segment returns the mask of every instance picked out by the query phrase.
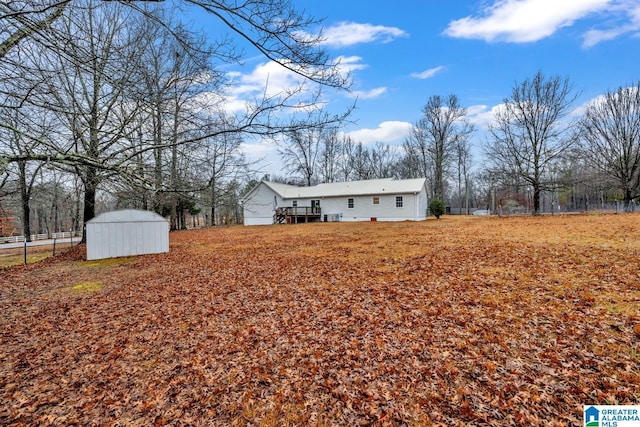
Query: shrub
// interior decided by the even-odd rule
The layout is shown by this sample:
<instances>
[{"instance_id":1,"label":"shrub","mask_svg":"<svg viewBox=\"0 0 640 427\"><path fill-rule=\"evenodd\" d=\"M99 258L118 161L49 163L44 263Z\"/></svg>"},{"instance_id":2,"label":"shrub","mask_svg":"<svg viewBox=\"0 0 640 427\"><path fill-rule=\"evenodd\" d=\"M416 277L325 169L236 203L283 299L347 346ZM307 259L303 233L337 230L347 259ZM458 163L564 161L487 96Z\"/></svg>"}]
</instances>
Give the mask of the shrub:
<instances>
[{"instance_id":1,"label":"shrub","mask_svg":"<svg viewBox=\"0 0 640 427\"><path fill-rule=\"evenodd\" d=\"M445 212L445 205L443 201L438 199L434 199L430 202L429 207L429 209L432 215L433 214L438 220Z\"/></svg>"}]
</instances>

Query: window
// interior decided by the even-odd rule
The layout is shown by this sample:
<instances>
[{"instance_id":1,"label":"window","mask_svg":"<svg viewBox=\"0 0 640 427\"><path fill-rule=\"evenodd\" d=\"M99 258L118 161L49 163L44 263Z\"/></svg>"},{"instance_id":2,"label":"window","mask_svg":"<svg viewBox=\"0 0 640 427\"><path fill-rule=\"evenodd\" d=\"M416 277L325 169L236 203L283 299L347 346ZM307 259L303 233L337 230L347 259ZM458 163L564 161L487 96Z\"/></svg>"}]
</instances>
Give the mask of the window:
<instances>
[{"instance_id":1,"label":"window","mask_svg":"<svg viewBox=\"0 0 640 427\"><path fill-rule=\"evenodd\" d=\"M354 208L354 198L348 198L348 208Z\"/></svg>"},{"instance_id":2,"label":"window","mask_svg":"<svg viewBox=\"0 0 640 427\"><path fill-rule=\"evenodd\" d=\"M380 200L379 196L373 196L372 200L372 204L374 205L378 205L380 204Z\"/></svg>"},{"instance_id":3,"label":"window","mask_svg":"<svg viewBox=\"0 0 640 427\"><path fill-rule=\"evenodd\" d=\"M396 207L403 207L403 196L396 196Z\"/></svg>"},{"instance_id":4,"label":"window","mask_svg":"<svg viewBox=\"0 0 640 427\"><path fill-rule=\"evenodd\" d=\"M292 207L297 207L298 203L297 200L293 200L295 201L292 201Z\"/></svg>"}]
</instances>

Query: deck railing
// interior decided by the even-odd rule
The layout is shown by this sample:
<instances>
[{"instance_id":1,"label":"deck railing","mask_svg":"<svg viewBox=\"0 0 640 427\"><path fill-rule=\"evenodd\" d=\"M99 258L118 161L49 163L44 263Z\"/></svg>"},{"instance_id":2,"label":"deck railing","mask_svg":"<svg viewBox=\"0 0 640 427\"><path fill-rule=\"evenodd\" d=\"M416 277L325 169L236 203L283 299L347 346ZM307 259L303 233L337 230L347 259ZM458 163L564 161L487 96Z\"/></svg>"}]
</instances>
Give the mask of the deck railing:
<instances>
[{"instance_id":1,"label":"deck railing","mask_svg":"<svg viewBox=\"0 0 640 427\"><path fill-rule=\"evenodd\" d=\"M274 217L274 222L277 223L300 222L297 220L304 218L306 222L309 218L319 218L321 215L321 208L318 206L312 207L304 206L300 207L281 207L277 208Z\"/></svg>"},{"instance_id":2,"label":"deck railing","mask_svg":"<svg viewBox=\"0 0 640 427\"><path fill-rule=\"evenodd\" d=\"M321 207L285 207L280 209L285 209L285 215L290 216L316 216L320 215L321 211Z\"/></svg>"}]
</instances>

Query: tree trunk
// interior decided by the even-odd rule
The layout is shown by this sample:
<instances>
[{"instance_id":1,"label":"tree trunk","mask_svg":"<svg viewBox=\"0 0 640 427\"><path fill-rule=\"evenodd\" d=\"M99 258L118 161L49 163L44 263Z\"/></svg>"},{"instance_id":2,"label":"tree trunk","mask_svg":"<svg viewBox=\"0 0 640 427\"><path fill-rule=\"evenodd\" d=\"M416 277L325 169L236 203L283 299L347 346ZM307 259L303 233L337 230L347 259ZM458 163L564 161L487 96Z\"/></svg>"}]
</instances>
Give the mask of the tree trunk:
<instances>
[{"instance_id":1,"label":"tree trunk","mask_svg":"<svg viewBox=\"0 0 640 427\"><path fill-rule=\"evenodd\" d=\"M434 188L434 198L444 201L444 193L443 170L442 165L439 161L440 164L436 164L434 181L435 179Z\"/></svg>"},{"instance_id":2,"label":"tree trunk","mask_svg":"<svg viewBox=\"0 0 640 427\"><path fill-rule=\"evenodd\" d=\"M435 174L434 178L435 182L435 198L440 200L444 202L444 171L445 141L442 139L436 139L434 146L435 151L434 156L434 164Z\"/></svg>"},{"instance_id":3,"label":"tree trunk","mask_svg":"<svg viewBox=\"0 0 640 427\"><path fill-rule=\"evenodd\" d=\"M86 243L86 223L95 217L95 203L97 184L97 172L95 168L91 167L87 167L84 183L84 195L83 218L83 226L82 239L81 243Z\"/></svg>"},{"instance_id":4,"label":"tree trunk","mask_svg":"<svg viewBox=\"0 0 640 427\"><path fill-rule=\"evenodd\" d=\"M179 108L178 99L176 99L176 104L173 118L174 122L172 133L171 161L170 170L170 177L172 194L171 199L171 205L170 218L171 230L176 230L180 229L179 223L178 200L179 197L178 192L178 147L177 149L178 141L178 132Z\"/></svg>"},{"instance_id":5,"label":"tree trunk","mask_svg":"<svg viewBox=\"0 0 640 427\"><path fill-rule=\"evenodd\" d=\"M627 212L631 212L631 206L633 198L631 188L626 188L624 194L624 211Z\"/></svg>"},{"instance_id":6,"label":"tree trunk","mask_svg":"<svg viewBox=\"0 0 640 427\"><path fill-rule=\"evenodd\" d=\"M216 196L216 185L217 187L215 170L214 170L212 175L212 179L210 180L211 192L211 226L213 226L217 225L216 210L217 199Z\"/></svg>"},{"instance_id":7,"label":"tree trunk","mask_svg":"<svg viewBox=\"0 0 640 427\"><path fill-rule=\"evenodd\" d=\"M469 180L465 170L465 200L466 214L469 215L470 213L470 197Z\"/></svg>"},{"instance_id":8,"label":"tree trunk","mask_svg":"<svg viewBox=\"0 0 640 427\"><path fill-rule=\"evenodd\" d=\"M181 207L179 215L180 221L180 228L181 230L185 230L187 229L187 225L185 209Z\"/></svg>"},{"instance_id":9,"label":"tree trunk","mask_svg":"<svg viewBox=\"0 0 640 427\"><path fill-rule=\"evenodd\" d=\"M153 210L160 215L164 215L161 201L160 200L159 193L162 188L163 175L162 166L162 150L161 146L162 142L162 114L160 110L160 104L158 101L158 106L153 115L154 133L154 144L156 145L153 150L154 164L154 188L152 203Z\"/></svg>"},{"instance_id":10,"label":"tree trunk","mask_svg":"<svg viewBox=\"0 0 640 427\"><path fill-rule=\"evenodd\" d=\"M533 185L534 190L533 191L533 198L534 210L533 214L536 215L540 214L541 196L542 192L541 191L540 185L537 183Z\"/></svg>"},{"instance_id":11,"label":"tree trunk","mask_svg":"<svg viewBox=\"0 0 640 427\"><path fill-rule=\"evenodd\" d=\"M26 180L26 161L18 161L19 175L19 183L20 189L21 199L23 230L23 234L27 242L31 242L30 212L30 192Z\"/></svg>"},{"instance_id":12,"label":"tree trunk","mask_svg":"<svg viewBox=\"0 0 640 427\"><path fill-rule=\"evenodd\" d=\"M77 174L74 179L74 192L75 196L74 203L74 209L71 228L70 230L75 236L78 229L80 222L80 193L81 191L79 183L80 180Z\"/></svg>"}]
</instances>

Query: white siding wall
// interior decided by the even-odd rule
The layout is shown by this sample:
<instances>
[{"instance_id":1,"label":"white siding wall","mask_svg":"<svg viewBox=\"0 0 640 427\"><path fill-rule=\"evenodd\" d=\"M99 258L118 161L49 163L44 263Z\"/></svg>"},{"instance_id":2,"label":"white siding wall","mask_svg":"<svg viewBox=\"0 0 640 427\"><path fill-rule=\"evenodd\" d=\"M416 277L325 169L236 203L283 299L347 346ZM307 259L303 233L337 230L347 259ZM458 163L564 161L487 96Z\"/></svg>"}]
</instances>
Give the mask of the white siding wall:
<instances>
[{"instance_id":1,"label":"white siding wall","mask_svg":"<svg viewBox=\"0 0 640 427\"><path fill-rule=\"evenodd\" d=\"M351 196L329 197L317 197L311 198L305 197L293 198L289 197L284 199L265 183L261 183L249 193L244 203L244 225L265 225L272 224L275 207L293 207L295 202L297 207L311 207L311 200L320 200L320 206L323 220L325 215L340 215L340 221L368 221L372 218L382 221L426 220L427 202L426 188L423 187L418 194L395 194L395 193L379 195L380 204L373 205L373 196L353 196L354 202L354 208L348 208L348 200ZM396 207L396 196L403 196L403 207Z\"/></svg>"},{"instance_id":2,"label":"white siding wall","mask_svg":"<svg viewBox=\"0 0 640 427\"><path fill-rule=\"evenodd\" d=\"M276 199L276 203L277 207L285 206L281 197L274 192L264 183L260 183L257 188L250 193L248 200L245 200L244 205L244 225L266 225L273 224L273 216L275 212L274 205L274 196Z\"/></svg>"},{"instance_id":3,"label":"white siding wall","mask_svg":"<svg viewBox=\"0 0 640 427\"><path fill-rule=\"evenodd\" d=\"M428 213L428 199L426 189L424 186L421 191L417 196L418 198L418 202L416 206L416 214L419 220L427 219Z\"/></svg>"},{"instance_id":4,"label":"white siding wall","mask_svg":"<svg viewBox=\"0 0 640 427\"><path fill-rule=\"evenodd\" d=\"M404 194L382 195L378 197L380 202L377 206L373 204L373 196L336 197L320 199L320 206L322 210L322 215L341 214L340 221L370 221L373 216L379 221L422 220L426 218L426 190L418 194ZM291 206L292 200L297 200L299 206L311 206L311 199L293 199L284 201L283 206ZM400 208L396 207L396 196L403 196L403 207ZM349 209L348 204L348 198L354 198L354 207Z\"/></svg>"},{"instance_id":5,"label":"white siding wall","mask_svg":"<svg viewBox=\"0 0 640 427\"><path fill-rule=\"evenodd\" d=\"M244 219L244 225L246 226L261 225L269 225L273 224L273 217L255 217L249 218L245 216Z\"/></svg>"},{"instance_id":6,"label":"white siding wall","mask_svg":"<svg viewBox=\"0 0 640 427\"><path fill-rule=\"evenodd\" d=\"M169 252L168 222L155 222L139 222L87 223L87 259L91 260L116 257Z\"/></svg>"}]
</instances>

